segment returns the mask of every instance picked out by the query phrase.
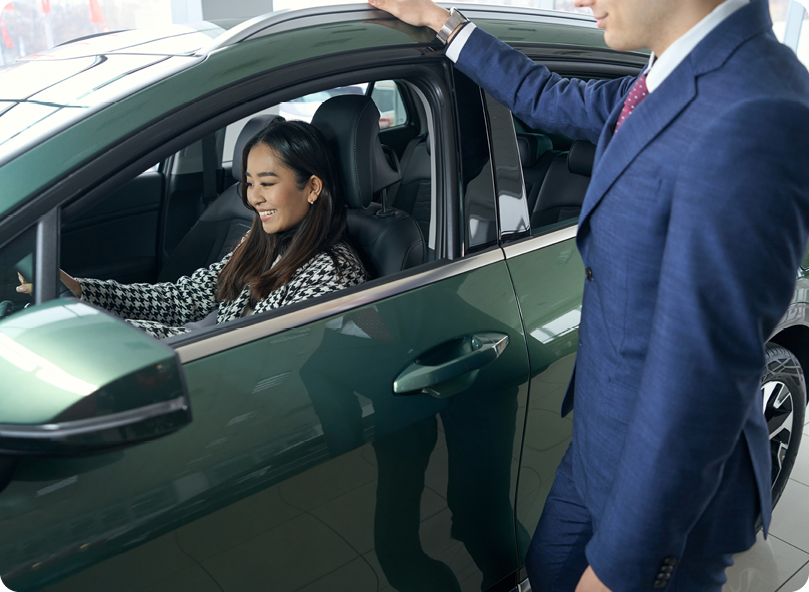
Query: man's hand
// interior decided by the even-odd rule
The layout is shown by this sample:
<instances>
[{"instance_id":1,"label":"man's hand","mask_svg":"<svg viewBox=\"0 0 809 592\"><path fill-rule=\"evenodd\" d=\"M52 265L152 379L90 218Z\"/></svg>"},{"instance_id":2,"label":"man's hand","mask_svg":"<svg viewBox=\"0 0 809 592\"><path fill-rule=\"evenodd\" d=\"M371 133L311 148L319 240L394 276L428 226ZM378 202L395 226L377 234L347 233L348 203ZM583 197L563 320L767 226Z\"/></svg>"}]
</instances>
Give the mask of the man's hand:
<instances>
[{"instance_id":1,"label":"man's hand","mask_svg":"<svg viewBox=\"0 0 809 592\"><path fill-rule=\"evenodd\" d=\"M413 26L427 26L437 33L450 17L449 11L437 5L431 0L367 0L372 6L390 13L395 17Z\"/></svg>"},{"instance_id":2,"label":"man's hand","mask_svg":"<svg viewBox=\"0 0 809 592\"><path fill-rule=\"evenodd\" d=\"M592 568L593 567L588 566L581 578L574 592L611 592L598 578Z\"/></svg>"}]
</instances>

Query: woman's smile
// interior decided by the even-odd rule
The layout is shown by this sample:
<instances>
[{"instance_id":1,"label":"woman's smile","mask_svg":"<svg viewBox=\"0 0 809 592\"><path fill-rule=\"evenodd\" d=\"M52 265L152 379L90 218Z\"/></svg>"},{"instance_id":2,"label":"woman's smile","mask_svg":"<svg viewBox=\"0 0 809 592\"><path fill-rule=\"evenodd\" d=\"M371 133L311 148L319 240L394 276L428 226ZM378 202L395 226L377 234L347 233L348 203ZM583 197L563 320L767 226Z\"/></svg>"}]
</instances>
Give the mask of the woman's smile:
<instances>
[{"instance_id":1,"label":"woman's smile","mask_svg":"<svg viewBox=\"0 0 809 592\"><path fill-rule=\"evenodd\" d=\"M268 221L277 213L277 209L271 209L269 210L258 210L259 215L262 222Z\"/></svg>"}]
</instances>

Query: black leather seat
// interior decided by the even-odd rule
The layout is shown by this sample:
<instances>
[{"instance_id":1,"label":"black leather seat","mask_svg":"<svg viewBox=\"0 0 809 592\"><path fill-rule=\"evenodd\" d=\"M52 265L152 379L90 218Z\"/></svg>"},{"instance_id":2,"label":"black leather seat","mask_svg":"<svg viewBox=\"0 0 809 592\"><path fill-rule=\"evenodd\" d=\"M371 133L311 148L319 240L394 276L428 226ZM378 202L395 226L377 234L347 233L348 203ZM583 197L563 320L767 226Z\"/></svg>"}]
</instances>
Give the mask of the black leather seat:
<instances>
[{"instance_id":1,"label":"black leather seat","mask_svg":"<svg viewBox=\"0 0 809 592\"><path fill-rule=\"evenodd\" d=\"M429 139L427 134L414 138L406 148L401 161L401 169L402 177L400 183L392 188L389 195L389 201L393 207L409 213L420 227L423 237L428 237L432 211L432 178Z\"/></svg>"},{"instance_id":2,"label":"black leather seat","mask_svg":"<svg viewBox=\"0 0 809 592\"><path fill-rule=\"evenodd\" d=\"M274 115L259 115L252 118L244 127L238 137L234 149L232 165L232 177L237 182L230 186L209 205L166 262L161 270L158 278L158 282L172 282L185 275L189 275L199 268L206 267L222 259L236 244L241 237L250 229L255 214L245 207L238 191L242 168L242 152L248 141L278 116Z\"/></svg>"},{"instance_id":3,"label":"black leather seat","mask_svg":"<svg viewBox=\"0 0 809 592\"><path fill-rule=\"evenodd\" d=\"M531 215L531 228L534 229L578 217L590 182L596 148L591 142L576 140L567 154L563 152L556 155L547 172L538 193L538 197Z\"/></svg>"},{"instance_id":4,"label":"black leather seat","mask_svg":"<svg viewBox=\"0 0 809 592\"><path fill-rule=\"evenodd\" d=\"M541 185L554 159L560 152L553 149L553 144L550 138L544 134L528 133L518 133L517 138L522 169L528 203L529 211L533 211L536 203Z\"/></svg>"},{"instance_id":5,"label":"black leather seat","mask_svg":"<svg viewBox=\"0 0 809 592\"><path fill-rule=\"evenodd\" d=\"M401 271L423 263L425 259L425 243L417 223L407 212L373 202L374 196L400 180L400 173L388 160L379 141L379 112L371 97L356 95L344 95L329 99L318 108L311 123L327 137L335 153L344 185L348 211L349 236L355 246L361 250L372 277L380 277Z\"/></svg>"}]
</instances>

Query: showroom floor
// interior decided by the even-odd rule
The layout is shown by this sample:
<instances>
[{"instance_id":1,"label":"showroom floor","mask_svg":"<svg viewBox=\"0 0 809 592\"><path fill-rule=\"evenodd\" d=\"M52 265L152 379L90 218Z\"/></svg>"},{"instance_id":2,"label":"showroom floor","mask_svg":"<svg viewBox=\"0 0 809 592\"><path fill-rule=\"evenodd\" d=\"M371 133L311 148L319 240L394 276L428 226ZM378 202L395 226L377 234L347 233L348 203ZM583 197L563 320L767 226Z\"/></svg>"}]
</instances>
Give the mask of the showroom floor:
<instances>
[{"instance_id":1,"label":"showroom floor","mask_svg":"<svg viewBox=\"0 0 809 592\"><path fill-rule=\"evenodd\" d=\"M728 581L722 592L795 592L803 590L805 586L808 592L809 568L809 421L804 427L802 444L790 480L774 513L769 537L766 541L759 534L759 540L750 550L735 557L736 564L727 571Z\"/></svg>"}]
</instances>

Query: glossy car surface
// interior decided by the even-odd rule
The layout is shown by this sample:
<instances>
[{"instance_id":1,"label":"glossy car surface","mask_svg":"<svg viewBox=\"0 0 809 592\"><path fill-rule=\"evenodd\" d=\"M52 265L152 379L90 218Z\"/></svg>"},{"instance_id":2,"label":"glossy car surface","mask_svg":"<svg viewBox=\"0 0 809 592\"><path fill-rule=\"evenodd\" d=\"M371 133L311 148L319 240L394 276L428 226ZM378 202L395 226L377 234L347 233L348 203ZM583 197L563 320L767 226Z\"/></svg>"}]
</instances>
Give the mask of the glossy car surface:
<instances>
[{"instance_id":1,"label":"glossy car surface","mask_svg":"<svg viewBox=\"0 0 809 592\"><path fill-rule=\"evenodd\" d=\"M364 5L273 14L248 21L104 35L60 47L0 69L0 404L0 578L13 590L85 591L512 590L524 579L524 554L571 433L571 417L560 418L561 401L575 357L584 269L574 244L576 215L590 173L567 167L568 152L588 147L526 127L454 68L428 32L403 27ZM361 91L379 103L382 122L379 140L396 154L403 176L390 205L419 225L427 250L423 261L345 291L159 342L75 299L59 298L58 267L78 276L133 282L170 281L166 269L234 181L231 164L240 129L258 112L310 119L321 99ZM579 15L472 6L465 12L474 22L562 75L603 79L639 72L647 55L609 51L593 20ZM806 271L801 271L794 301L773 339L798 360L789 397L775 396L771 412L779 479L800 442L793 409L806 404L801 366L809 364ZM18 271L34 284L34 299L16 293Z\"/></svg>"}]
</instances>

